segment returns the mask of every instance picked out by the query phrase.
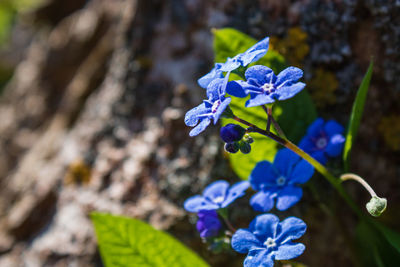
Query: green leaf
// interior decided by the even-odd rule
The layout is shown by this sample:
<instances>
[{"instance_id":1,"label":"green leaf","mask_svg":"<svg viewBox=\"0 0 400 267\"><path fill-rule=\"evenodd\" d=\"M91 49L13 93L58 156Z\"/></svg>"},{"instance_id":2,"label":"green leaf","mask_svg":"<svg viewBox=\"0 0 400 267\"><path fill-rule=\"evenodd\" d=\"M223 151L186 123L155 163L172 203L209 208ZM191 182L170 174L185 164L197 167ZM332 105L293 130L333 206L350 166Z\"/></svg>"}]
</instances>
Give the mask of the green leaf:
<instances>
[{"instance_id":1,"label":"green leaf","mask_svg":"<svg viewBox=\"0 0 400 267\"><path fill-rule=\"evenodd\" d=\"M357 135L358 130L361 120L368 91L369 86L373 71L373 61L371 60L369 67L358 90L355 101L353 105L347 132L346 137L346 141L344 147L343 155L344 167L346 173L349 168L350 154L353 144Z\"/></svg>"},{"instance_id":2,"label":"green leaf","mask_svg":"<svg viewBox=\"0 0 400 267\"><path fill-rule=\"evenodd\" d=\"M372 224L365 221L362 221L357 225L356 230L357 244L359 255L362 261L362 266L367 267L373 267L400 266L400 234L375 221Z\"/></svg>"},{"instance_id":3,"label":"green leaf","mask_svg":"<svg viewBox=\"0 0 400 267\"><path fill-rule=\"evenodd\" d=\"M307 127L316 119L316 111L311 99L306 91L304 90L291 99L273 105L273 115L289 139L294 142L298 142L305 133ZM275 155L279 148L276 142L264 136L257 134L252 134L254 141L250 154L243 154L239 152L228 156L233 169L238 176L243 179L247 179L255 165L260 161L264 160L273 161ZM215 36L214 41L215 62L225 62L227 57L234 57L238 52L243 52L256 43L256 40L234 29L227 28L213 31ZM232 97L232 101L230 106L235 115L252 123L265 130L267 117L264 111L261 107L257 107L245 108L246 99ZM270 49L266 55L258 61L251 65L258 64L265 65L273 69L275 73L278 73L286 67L284 58L277 52ZM223 119L221 124L238 123L230 119ZM231 73L230 80L236 80L241 78L237 75Z\"/></svg>"},{"instance_id":4,"label":"green leaf","mask_svg":"<svg viewBox=\"0 0 400 267\"><path fill-rule=\"evenodd\" d=\"M397 252L400 256L400 233L397 232L391 229L380 223L375 221L375 227L380 231L381 235L385 237L388 242Z\"/></svg>"},{"instance_id":5,"label":"green leaf","mask_svg":"<svg viewBox=\"0 0 400 267\"><path fill-rule=\"evenodd\" d=\"M161 231L156 230L149 225L138 220L125 217L99 213L91 213L91 219L95 226L95 230L99 245L101 256L106 267L111 267L116 266L120 267L127 266L159 267L184 266L190 267L195 266L203 267L210 266L193 252L186 247L181 243L168 234Z\"/></svg>"}]
</instances>

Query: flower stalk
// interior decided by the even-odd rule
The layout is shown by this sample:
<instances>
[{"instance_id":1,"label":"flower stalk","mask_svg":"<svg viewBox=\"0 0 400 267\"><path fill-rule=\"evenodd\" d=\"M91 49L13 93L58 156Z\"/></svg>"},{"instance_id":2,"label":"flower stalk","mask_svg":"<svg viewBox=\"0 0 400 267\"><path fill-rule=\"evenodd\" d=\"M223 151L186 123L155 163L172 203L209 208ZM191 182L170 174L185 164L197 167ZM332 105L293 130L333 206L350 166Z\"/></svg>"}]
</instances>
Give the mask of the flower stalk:
<instances>
[{"instance_id":1,"label":"flower stalk","mask_svg":"<svg viewBox=\"0 0 400 267\"><path fill-rule=\"evenodd\" d=\"M280 144L285 147L291 150L308 162L320 173L324 176L329 183L336 189L341 196L355 213L360 217L365 217L354 201L348 194L344 189L341 183L342 181L333 175L320 163L304 151L290 141L285 138L280 137L271 132L264 130L249 122L234 115L233 119L241 123L250 127L247 131L250 132L256 132L272 139Z\"/></svg>"}]
</instances>

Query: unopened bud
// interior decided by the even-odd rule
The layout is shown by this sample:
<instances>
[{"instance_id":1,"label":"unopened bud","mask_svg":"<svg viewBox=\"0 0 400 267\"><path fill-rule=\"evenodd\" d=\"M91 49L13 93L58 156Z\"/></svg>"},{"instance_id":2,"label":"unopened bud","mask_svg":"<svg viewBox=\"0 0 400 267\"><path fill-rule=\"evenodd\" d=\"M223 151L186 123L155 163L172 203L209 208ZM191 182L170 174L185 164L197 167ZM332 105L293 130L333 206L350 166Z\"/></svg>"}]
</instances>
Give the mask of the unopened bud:
<instances>
[{"instance_id":1,"label":"unopened bud","mask_svg":"<svg viewBox=\"0 0 400 267\"><path fill-rule=\"evenodd\" d=\"M250 153L251 149L251 145L249 143L242 141L240 143L240 150L243 154L247 154Z\"/></svg>"},{"instance_id":2,"label":"unopened bud","mask_svg":"<svg viewBox=\"0 0 400 267\"><path fill-rule=\"evenodd\" d=\"M236 141L240 141L244 135L246 130L242 127L240 125L232 124L227 124L226 126L222 127L220 131L220 135L223 141L227 143L231 143Z\"/></svg>"},{"instance_id":3,"label":"unopened bud","mask_svg":"<svg viewBox=\"0 0 400 267\"><path fill-rule=\"evenodd\" d=\"M250 144L254 142L254 140L250 135L246 134L245 134L243 138L243 141L248 142L246 143Z\"/></svg>"},{"instance_id":4,"label":"unopened bud","mask_svg":"<svg viewBox=\"0 0 400 267\"><path fill-rule=\"evenodd\" d=\"M386 198L380 198L376 196L373 196L370 201L366 204L366 207L368 211L371 215L375 217L379 217L386 209L387 205L387 201Z\"/></svg>"},{"instance_id":5,"label":"unopened bud","mask_svg":"<svg viewBox=\"0 0 400 267\"><path fill-rule=\"evenodd\" d=\"M230 143L226 143L224 147L225 151L229 152L230 153L237 153L239 150L239 144L237 142L234 142Z\"/></svg>"}]
</instances>

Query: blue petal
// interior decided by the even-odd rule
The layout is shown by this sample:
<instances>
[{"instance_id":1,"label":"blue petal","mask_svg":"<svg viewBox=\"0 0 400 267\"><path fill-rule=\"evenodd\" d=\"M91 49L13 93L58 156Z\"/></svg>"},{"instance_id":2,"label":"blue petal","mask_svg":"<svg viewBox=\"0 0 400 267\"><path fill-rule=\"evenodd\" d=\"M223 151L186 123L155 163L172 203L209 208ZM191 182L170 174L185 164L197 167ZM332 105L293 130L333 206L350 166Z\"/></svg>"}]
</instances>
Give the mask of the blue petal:
<instances>
[{"instance_id":1,"label":"blue petal","mask_svg":"<svg viewBox=\"0 0 400 267\"><path fill-rule=\"evenodd\" d=\"M224 82L224 79L220 78L213 80L207 87L207 97L208 97L210 101L214 102L220 98L220 89Z\"/></svg>"},{"instance_id":2,"label":"blue petal","mask_svg":"<svg viewBox=\"0 0 400 267\"><path fill-rule=\"evenodd\" d=\"M278 74L277 79L275 85L278 86L284 83L288 83L291 84L298 81L303 75L303 71L301 69L294 67L289 67L287 68Z\"/></svg>"},{"instance_id":3,"label":"blue petal","mask_svg":"<svg viewBox=\"0 0 400 267\"><path fill-rule=\"evenodd\" d=\"M301 188L299 187L290 186L286 186L280 191L278 197L277 195L277 199L276 208L281 211L282 211L286 210L294 205L301 199L303 192Z\"/></svg>"},{"instance_id":4,"label":"blue petal","mask_svg":"<svg viewBox=\"0 0 400 267\"><path fill-rule=\"evenodd\" d=\"M319 136L322 131L323 131L324 121L322 118L318 118L308 127L307 131L307 135L310 137L315 137Z\"/></svg>"},{"instance_id":5,"label":"blue petal","mask_svg":"<svg viewBox=\"0 0 400 267\"><path fill-rule=\"evenodd\" d=\"M199 79L198 80L198 84L203 88L207 88L210 82L217 78L223 78L223 73L220 69L222 65L221 63L216 63L215 66L210 72Z\"/></svg>"},{"instance_id":6,"label":"blue petal","mask_svg":"<svg viewBox=\"0 0 400 267\"><path fill-rule=\"evenodd\" d=\"M236 199L244 195L246 190L249 188L250 184L248 181L241 181L231 186L228 190L227 196L225 200L221 205L222 208L226 207Z\"/></svg>"},{"instance_id":7,"label":"blue petal","mask_svg":"<svg viewBox=\"0 0 400 267\"><path fill-rule=\"evenodd\" d=\"M305 247L303 244L299 243L288 243L278 247L277 251L275 251L275 260L287 260L295 258L299 256L304 252L305 248Z\"/></svg>"},{"instance_id":8,"label":"blue petal","mask_svg":"<svg viewBox=\"0 0 400 267\"><path fill-rule=\"evenodd\" d=\"M207 199L211 201L220 206L223 201L225 200L229 186L228 182L223 180L219 180L212 183L205 188L203 192L203 196ZM215 200L221 200L216 202L215 201Z\"/></svg>"},{"instance_id":9,"label":"blue petal","mask_svg":"<svg viewBox=\"0 0 400 267\"><path fill-rule=\"evenodd\" d=\"M239 80L240 81L232 81L228 83L226 91L227 91L227 93L231 95L236 97L243 98L247 96L247 95L243 87L242 86L243 83L248 84L243 81Z\"/></svg>"},{"instance_id":10,"label":"blue petal","mask_svg":"<svg viewBox=\"0 0 400 267\"><path fill-rule=\"evenodd\" d=\"M218 218L218 217L217 213L213 210L211 211L200 211L198 214L199 219L196 224L196 227L199 232L201 237L211 237L217 235L219 230L220 229L222 225Z\"/></svg>"},{"instance_id":11,"label":"blue petal","mask_svg":"<svg viewBox=\"0 0 400 267\"><path fill-rule=\"evenodd\" d=\"M184 120L186 125L192 127L196 126L199 120L198 115L203 114L207 112L207 110L204 103L203 103L195 107L187 112Z\"/></svg>"},{"instance_id":12,"label":"blue petal","mask_svg":"<svg viewBox=\"0 0 400 267\"><path fill-rule=\"evenodd\" d=\"M269 237L275 237L277 228L279 222L279 218L273 214L267 213L269 214L265 214L259 215L250 223L249 230L254 234L261 240L265 240Z\"/></svg>"},{"instance_id":13,"label":"blue petal","mask_svg":"<svg viewBox=\"0 0 400 267\"><path fill-rule=\"evenodd\" d=\"M192 212L198 212L202 210L215 210L219 208L219 206L209 201L203 197L198 195L197 195L187 199L184 203L184 207L187 211Z\"/></svg>"},{"instance_id":14,"label":"blue petal","mask_svg":"<svg viewBox=\"0 0 400 267\"><path fill-rule=\"evenodd\" d=\"M282 148L284 149L279 150L275 156L273 166L278 172L280 177L281 174L287 178L297 162L299 162L300 158L299 156L292 151L286 148Z\"/></svg>"},{"instance_id":15,"label":"blue petal","mask_svg":"<svg viewBox=\"0 0 400 267\"><path fill-rule=\"evenodd\" d=\"M301 219L294 217L289 217L279 223L278 228L278 232L276 238L277 242L281 244L285 244L286 242L294 240L299 238L304 235L305 231L306 233L307 225Z\"/></svg>"},{"instance_id":16,"label":"blue petal","mask_svg":"<svg viewBox=\"0 0 400 267\"><path fill-rule=\"evenodd\" d=\"M242 62L243 66L247 66L249 64L258 60L266 54L268 50L269 44L269 37L266 37L251 47L246 51L243 54L239 55L240 60L242 60Z\"/></svg>"},{"instance_id":17,"label":"blue petal","mask_svg":"<svg viewBox=\"0 0 400 267\"><path fill-rule=\"evenodd\" d=\"M336 157L340 155L343 149L345 138L340 134L336 134L331 137L328 144L326 148L326 152L329 156L334 157Z\"/></svg>"},{"instance_id":18,"label":"blue petal","mask_svg":"<svg viewBox=\"0 0 400 267\"><path fill-rule=\"evenodd\" d=\"M274 197L270 192L266 192L260 191L252 196L250 200L250 204L255 211L263 212L267 212L271 210L273 208L274 204Z\"/></svg>"},{"instance_id":19,"label":"blue petal","mask_svg":"<svg viewBox=\"0 0 400 267\"><path fill-rule=\"evenodd\" d=\"M256 44L249 48L246 52L248 51L263 50L267 50L269 46L269 37L265 37L265 38L257 42Z\"/></svg>"},{"instance_id":20,"label":"blue petal","mask_svg":"<svg viewBox=\"0 0 400 267\"><path fill-rule=\"evenodd\" d=\"M237 59L237 57L233 57L235 58L228 58L226 62L221 66L221 71L228 72L230 72L238 68L241 64Z\"/></svg>"},{"instance_id":21,"label":"blue petal","mask_svg":"<svg viewBox=\"0 0 400 267\"><path fill-rule=\"evenodd\" d=\"M263 188L268 184L274 184L276 179L278 178L272 167L271 163L267 161L260 161L262 162L258 162L252 171L249 177L249 181L251 185L254 190L259 191Z\"/></svg>"},{"instance_id":22,"label":"blue petal","mask_svg":"<svg viewBox=\"0 0 400 267\"><path fill-rule=\"evenodd\" d=\"M251 250L245 259L243 267L273 267L274 263L271 253L269 253L267 249L253 249L255 250Z\"/></svg>"},{"instance_id":23,"label":"blue petal","mask_svg":"<svg viewBox=\"0 0 400 267\"><path fill-rule=\"evenodd\" d=\"M259 84L258 86L258 82L253 79L251 79L246 82L244 81L238 81L238 82L244 91L246 95L249 94L264 94L260 86Z\"/></svg>"},{"instance_id":24,"label":"blue petal","mask_svg":"<svg viewBox=\"0 0 400 267\"><path fill-rule=\"evenodd\" d=\"M201 219L208 217L211 217L218 218L218 213L214 210L202 210L197 213L198 218Z\"/></svg>"},{"instance_id":25,"label":"blue petal","mask_svg":"<svg viewBox=\"0 0 400 267\"><path fill-rule=\"evenodd\" d=\"M278 95L277 99L280 101L282 101L288 99L292 97L301 91L305 86L305 84L301 82L299 82L295 84L290 86L284 86L278 89L276 94Z\"/></svg>"},{"instance_id":26,"label":"blue petal","mask_svg":"<svg viewBox=\"0 0 400 267\"><path fill-rule=\"evenodd\" d=\"M245 73L246 80L253 79L255 79L261 87L263 85L266 83L269 83L273 73L272 69L262 65L256 65L247 69Z\"/></svg>"},{"instance_id":27,"label":"blue petal","mask_svg":"<svg viewBox=\"0 0 400 267\"><path fill-rule=\"evenodd\" d=\"M316 148L314 142L313 143L311 139L308 135L304 137L303 137L299 144L299 147L306 152L309 153L312 151L314 151Z\"/></svg>"},{"instance_id":28,"label":"blue petal","mask_svg":"<svg viewBox=\"0 0 400 267\"><path fill-rule=\"evenodd\" d=\"M263 247L263 244L259 241L255 235L246 229L238 229L234 234L232 237L231 244L232 248L236 251L240 253L246 253L250 250L254 248Z\"/></svg>"},{"instance_id":29,"label":"blue petal","mask_svg":"<svg viewBox=\"0 0 400 267\"><path fill-rule=\"evenodd\" d=\"M208 118L203 118L199 124L189 132L189 136L191 136L192 137L197 135L206 129L207 127L211 122L212 121Z\"/></svg>"},{"instance_id":30,"label":"blue petal","mask_svg":"<svg viewBox=\"0 0 400 267\"><path fill-rule=\"evenodd\" d=\"M342 134L344 131L344 127L335 121L333 120L328 120L324 126L324 129L328 136L330 136L330 137L336 134Z\"/></svg>"},{"instance_id":31,"label":"blue petal","mask_svg":"<svg viewBox=\"0 0 400 267\"><path fill-rule=\"evenodd\" d=\"M301 184L305 183L311 178L314 173L314 168L311 164L304 160L300 160L296 165L293 171L290 173L289 178L291 184Z\"/></svg>"},{"instance_id":32,"label":"blue petal","mask_svg":"<svg viewBox=\"0 0 400 267\"><path fill-rule=\"evenodd\" d=\"M231 102L231 98L229 97L227 98L222 102L213 116L214 122L214 126L216 123L217 122L224 111L230 103Z\"/></svg>"},{"instance_id":33,"label":"blue petal","mask_svg":"<svg viewBox=\"0 0 400 267\"><path fill-rule=\"evenodd\" d=\"M248 107L261 106L259 105L269 104L275 102L275 100L268 95L263 94L259 94L251 98L246 102L245 106Z\"/></svg>"},{"instance_id":34,"label":"blue petal","mask_svg":"<svg viewBox=\"0 0 400 267\"><path fill-rule=\"evenodd\" d=\"M242 66L246 66L251 63L256 61L266 54L267 50L263 49L263 50L254 51L245 53L240 57L240 59L242 62Z\"/></svg>"},{"instance_id":35,"label":"blue petal","mask_svg":"<svg viewBox=\"0 0 400 267\"><path fill-rule=\"evenodd\" d=\"M312 152L309 154L319 162L324 165L325 165L327 161L327 157L325 155L324 151L314 151L316 152Z\"/></svg>"}]
</instances>

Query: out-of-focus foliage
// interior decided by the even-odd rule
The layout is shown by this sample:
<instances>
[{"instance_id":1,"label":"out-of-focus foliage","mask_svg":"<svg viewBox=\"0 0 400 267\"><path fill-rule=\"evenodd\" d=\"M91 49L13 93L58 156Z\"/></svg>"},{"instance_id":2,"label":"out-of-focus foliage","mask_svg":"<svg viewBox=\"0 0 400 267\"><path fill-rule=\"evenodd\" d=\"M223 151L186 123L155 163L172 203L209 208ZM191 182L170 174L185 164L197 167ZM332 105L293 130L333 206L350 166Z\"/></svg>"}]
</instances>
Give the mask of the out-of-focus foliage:
<instances>
[{"instance_id":1,"label":"out-of-focus foliage","mask_svg":"<svg viewBox=\"0 0 400 267\"><path fill-rule=\"evenodd\" d=\"M365 103L367 96L368 90L372 75L373 71L373 61L371 61L368 69L357 92L357 95L353 105L352 112L351 114L346 136L346 140L344 148L343 154L344 168L347 172L349 168L350 154L354 141L357 135L362 116L364 109Z\"/></svg>"},{"instance_id":2,"label":"out-of-focus foliage","mask_svg":"<svg viewBox=\"0 0 400 267\"><path fill-rule=\"evenodd\" d=\"M64 183L68 185L69 184L88 184L90 180L91 176L91 172L90 168L83 160L79 159L70 164L68 167L67 171L64 178Z\"/></svg>"},{"instance_id":3,"label":"out-of-focus foliage","mask_svg":"<svg viewBox=\"0 0 400 267\"><path fill-rule=\"evenodd\" d=\"M271 47L282 55L287 60L289 64L301 68L303 64L302 63L304 59L308 54L310 49L307 43L307 33L303 31L300 27L294 27L289 29L286 37L282 39L275 37L271 37L270 41Z\"/></svg>"},{"instance_id":4,"label":"out-of-focus foliage","mask_svg":"<svg viewBox=\"0 0 400 267\"><path fill-rule=\"evenodd\" d=\"M316 111L310 97L304 89L303 91L291 99L286 101L280 102L274 105L273 112L274 116L289 139L296 142L304 135L307 127L316 117ZM247 179L253 168L259 161L266 160L272 161L279 147L276 142L258 134L253 134L254 141L251 152L245 155L241 153L229 154L229 158L233 169L238 176L243 179ZM214 30L214 44L215 62L225 62L226 58L235 56L238 53L244 51L256 43L256 40L240 32L233 29L221 29L219 30ZM247 98L238 98L232 97L231 107L235 115L248 121L262 128L266 128L266 115L264 111L261 107L244 108ZM277 74L287 66L283 57L271 48L264 57L254 64L259 64L271 67ZM223 119L223 124L236 123L230 119ZM232 74L231 79L241 79L237 76Z\"/></svg>"},{"instance_id":5,"label":"out-of-focus foliage","mask_svg":"<svg viewBox=\"0 0 400 267\"><path fill-rule=\"evenodd\" d=\"M323 69L317 69L313 75L313 77L308 83L308 87L310 88L310 92L314 101L316 106L320 107L324 107L327 105L335 104L336 100L335 92L338 87L339 83L334 73L327 71Z\"/></svg>"},{"instance_id":6,"label":"out-of-focus foliage","mask_svg":"<svg viewBox=\"0 0 400 267\"><path fill-rule=\"evenodd\" d=\"M364 221L359 223L356 229L357 241L360 257L362 261L362 266L369 267L377 267L400 266L400 235L386 227L376 222L373 226Z\"/></svg>"},{"instance_id":7,"label":"out-of-focus foliage","mask_svg":"<svg viewBox=\"0 0 400 267\"><path fill-rule=\"evenodd\" d=\"M395 114L385 117L383 117L379 124L378 129L381 135L382 135L387 146L393 150L398 151L400 150L400 115Z\"/></svg>"},{"instance_id":8,"label":"out-of-focus foliage","mask_svg":"<svg viewBox=\"0 0 400 267\"><path fill-rule=\"evenodd\" d=\"M148 267L169 267L173 266L182 267L205 267L210 266L197 255L167 233L156 230L149 225L138 220L120 216L113 216L108 214L92 213L91 218L94 224L102 259L105 266L110 267L116 266L121 267L139 266Z\"/></svg>"},{"instance_id":9,"label":"out-of-focus foliage","mask_svg":"<svg viewBox=\"0 0 400 267\"><path fill-rule=\"evenodd\" d=\"M15 18L18 13L27 12L39 6L45 0L2 0L0 3L0 44L3 44L7 39L12 26L13 22Z\"/></svg>"}]
</instances>

